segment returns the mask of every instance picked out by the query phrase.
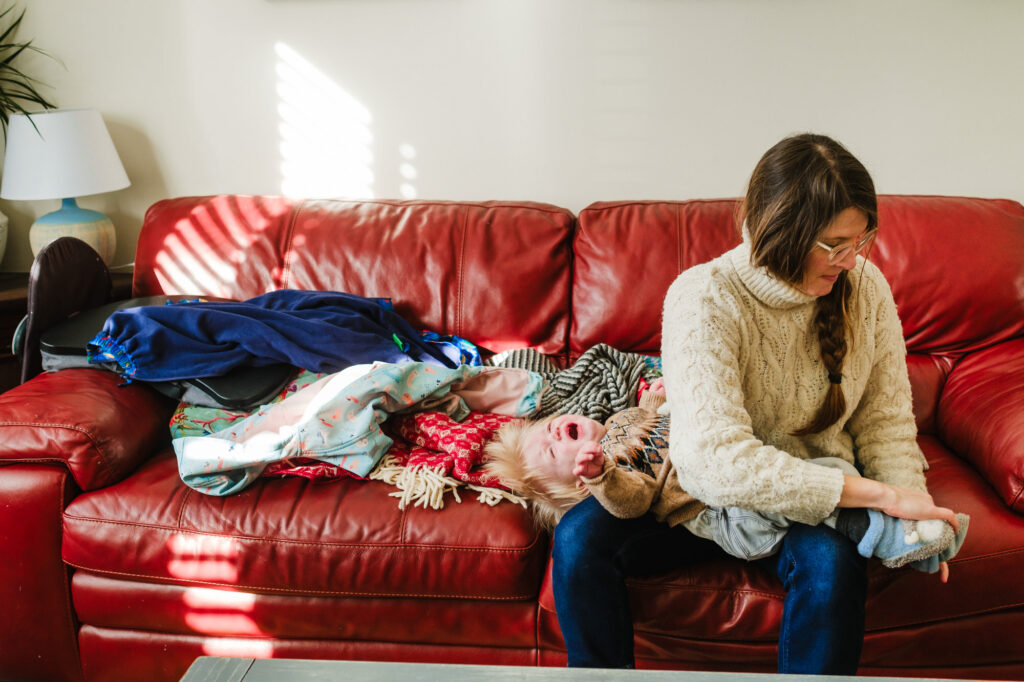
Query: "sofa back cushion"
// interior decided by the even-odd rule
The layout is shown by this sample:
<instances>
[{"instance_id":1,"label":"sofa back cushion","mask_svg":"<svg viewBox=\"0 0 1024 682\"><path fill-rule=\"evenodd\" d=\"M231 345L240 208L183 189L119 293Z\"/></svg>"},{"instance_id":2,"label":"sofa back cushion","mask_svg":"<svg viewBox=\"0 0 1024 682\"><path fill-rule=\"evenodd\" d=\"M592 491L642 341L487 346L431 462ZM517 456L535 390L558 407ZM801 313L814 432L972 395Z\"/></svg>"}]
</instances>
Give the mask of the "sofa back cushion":
<instances>
[{"instance_id":1,"label":"sofa back cushion","mask_svg":"<svg viewBox=\"0 0 1024 682\"><path fill-rule=\"evenodd\" d=\"M869 258L883 270L893 290L910 352L955 357L1024 334L1024 205L1008 200L956 197L883 195L879 197L880 232ZM660 353L660 304L669 285L680 271L711 259L738 244L735 199L686 201L598 202L582 210L574 243L573 318L569 348L576 354L601 341L625 350Z\"/></svg>"},{"instance_id":2,"label":"sofa back cushion","mask_svg":"<svg viewBox=\"0 0 1024 682\"><path fill-rule=\"evenodd\" d=\"M660 355L662 303L668 287L680 272L718 256L738 244L740 239L735 227L736 200L723 200L604 202L594 203L581 211L573 247L575 262L573 277L573 316L569 344L571 353L576 356L597 343L606 343L625 351Z\"/></svg>"},{"instance_id":3,"label":"sofa back cushion","mask_svg":"<svg viewBox=\"0 0 1024 682\"><path fill-rule=\"evenodd\" d=\"M575 219L569 210L533 202L350 201L296 201L282 198L231 195L168 199L153 205L147 213L137 246L134 295L197 294L243 299L281 288L342 291L364 296L392 298L397 311L416 326L466 338L493 351L530 345L548 354L564 354L569 321L571 237Z\"/></svg>"},{"instance_id":4,"label":"sofa back cushion","mask_svg":"<svg viewBox=\"0 0 1024 682\"><path fill-rule=\"evenodd\" d=\"M892 286L909 351L957 359L969 353L1024 334L1024 205L1010 200L930 196L882 196L879 200L880 235L869 257L882 269Z\"/></svg>"}]
</instances>

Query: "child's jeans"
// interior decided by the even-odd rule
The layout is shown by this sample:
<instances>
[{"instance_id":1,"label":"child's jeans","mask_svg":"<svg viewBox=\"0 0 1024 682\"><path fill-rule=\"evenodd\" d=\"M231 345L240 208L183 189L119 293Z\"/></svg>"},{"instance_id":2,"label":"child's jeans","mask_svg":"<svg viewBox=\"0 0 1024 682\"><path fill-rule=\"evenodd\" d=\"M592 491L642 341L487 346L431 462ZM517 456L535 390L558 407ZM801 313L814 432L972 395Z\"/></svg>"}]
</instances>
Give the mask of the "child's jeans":
<instances>
[{"instance_id":1,"label":"child's jeans","mask_svg":"<svg viewBox=\"0 0 1024 682\"><path fill-rule=\"evenodd\" d=\"M684 523L688 530L701 537L712 540L733 556L746 560L754 560L773 555L777 552L793 523L780 514L755 512L737 507L707 507L696 517ZM812 464L838 469L853 476L861 475L853 465L838 457L822 457L808 460ZM835 512L828 525L835 527Z\"/></svg>"},{"instance_id":2,"label":"child's jeans","mask_svg":"<svg viewBox=\"0 0 1024 682\"><path fill-rule=\"evenodd\" d=\"M553 587L558 620L568 651L570 667L634 667L632 621L625 584L625 578L663 573L710 556L724 556L712 542L698 538L681 526L672 528L649 515L636 519L617 519L604 510L593 496L570 509L556 527L553 554ZM866 592L866 560L858 555L854 544L827 526L809 526L793 523L777 555L756 563L780 577L786 593L779 643L778 671L784 673L820 673L850 675L856 674L863 639Z\"/></svg>"}]
</instances>

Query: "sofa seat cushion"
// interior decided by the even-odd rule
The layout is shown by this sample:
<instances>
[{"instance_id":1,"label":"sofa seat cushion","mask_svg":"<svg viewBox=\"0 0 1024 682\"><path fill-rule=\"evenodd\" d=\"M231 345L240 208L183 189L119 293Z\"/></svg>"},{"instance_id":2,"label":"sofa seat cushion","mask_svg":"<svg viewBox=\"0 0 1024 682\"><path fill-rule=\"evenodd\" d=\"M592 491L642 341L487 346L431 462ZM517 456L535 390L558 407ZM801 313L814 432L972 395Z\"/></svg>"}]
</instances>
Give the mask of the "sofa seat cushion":
<instances>
[{"instance_id":1,"label":"sofa seat cushion","mask_svg":"<svg viewBox=\"0 0 1024 682\"><path fill-rule=\"evenodd\" d=\"M536 599L518 601L453 599L287 595L252 593L213 587L198 587L117 579L77 570L71 580L76 616L86 625L120 631L145 630L178 635L203 635L213 637L272 638L276 640L338 639L369 642L397 642L416 644L535 648Z\"/></svg>"},{"instance_id":2,"label":"sofa seat cushion","mask_svg":"<svg viewBox=\"0 0 1024 682\"><path fill-rule=\"evenodd\" d=\"M63 559L78 568L109 576L199 586L217 586L282 595L427 597L432 598L511 600L536 598L548 547L547 535L534 529L526 512L516 504L504 503L491 507L477 503L475 494L464 494L461 505L450 499L443 510L412 508L399 510L393 487L380 482L349 479L317 484L301 478L263 478L237 495L222 497L205 496L181 484L173 454L166 450L122 483L79 496L64 512Z\"/></svg>"},{"instance_id":3,"label":"sofa seat cushion","mask_svg":"<svg viewBox=\"0 0 1024 682\"><path fill-rule=\"evenodd\" d=\"M1019 566L1024 557L1024 517L1009 510L976 471L932 437L924 436L919 440L931 466L928 476L929 488L938 504L952 505L971 516L970 529L962 549L950 563L950 581L943 585L936 575L922 574L908 567L896 570L884 568L878 560L871 560L867 609L867 643L873 633L954 630L963 636L963 644L941 652L918 641L912 657L906 651L898 655L904 665L934 665L940 652L951 661L983 665L1008 660L1015 646L1019 652L1019 628L1024 626L1024 582L1020 581ZM639 642L667 638L696 641L712 640L746 645L758 642L774 642L778 636L784 595L781 585L766 566L724 558L685 567L667 575L628 582ZM554 605L549 573L541 592L541 608L553 617ZM1006 637L995 637L989 624L996 616L1015 623L1016 630L1001 630ZM564 648L558 637L548 637L542 646L558 650Z\"/></svg>"}]
</instances>

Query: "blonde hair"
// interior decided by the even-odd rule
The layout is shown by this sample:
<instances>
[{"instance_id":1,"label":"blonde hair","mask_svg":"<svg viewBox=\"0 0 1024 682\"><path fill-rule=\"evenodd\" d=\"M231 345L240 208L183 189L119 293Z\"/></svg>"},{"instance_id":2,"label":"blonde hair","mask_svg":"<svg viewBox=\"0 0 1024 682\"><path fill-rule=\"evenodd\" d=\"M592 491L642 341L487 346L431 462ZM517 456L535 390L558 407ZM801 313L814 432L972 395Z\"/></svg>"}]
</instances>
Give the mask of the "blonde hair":
<instances>
[{"instance_id":1,"label":"blonde hair","mask_svg":"<svg viewBox=\"0 0 1024 682\"><path fill-rule=\"evenodd\" d=\"M512 421L499 428L494 437L485 445L484 470L488 475L493 476L511 490L529 500L535 521L544 528L551 529L568 509L589 496L589 490L584 486L569 485L555 480L529 466L524 456L526 439L538 428L543 428L553 417L537 421L521 420Z\"/></svg>"}]
</instances>

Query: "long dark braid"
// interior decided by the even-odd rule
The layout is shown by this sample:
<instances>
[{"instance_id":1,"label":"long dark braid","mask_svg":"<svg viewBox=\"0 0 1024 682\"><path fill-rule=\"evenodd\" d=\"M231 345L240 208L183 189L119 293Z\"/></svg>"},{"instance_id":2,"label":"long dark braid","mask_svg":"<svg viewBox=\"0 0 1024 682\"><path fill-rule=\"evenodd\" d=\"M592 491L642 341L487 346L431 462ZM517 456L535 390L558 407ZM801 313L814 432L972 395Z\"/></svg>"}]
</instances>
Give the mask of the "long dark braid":
<instances>
[{"instance_id":1,"label":"long dark braid","mask_svg":"<svg viewBox=\"0 0 1024 682\"><path fill-rule=\"evenodd\" d=\"M848 348L847 333L847 312L851 289L848 272L844 271L838 278L830 293L818 299L814 322L818 335L822 361L828 374L830 383L825 399L810 423L792 434L802 436L821 432L839 420L846 410L846 400L841 384L843 365Z\"/></svg>"}]
</instances>

